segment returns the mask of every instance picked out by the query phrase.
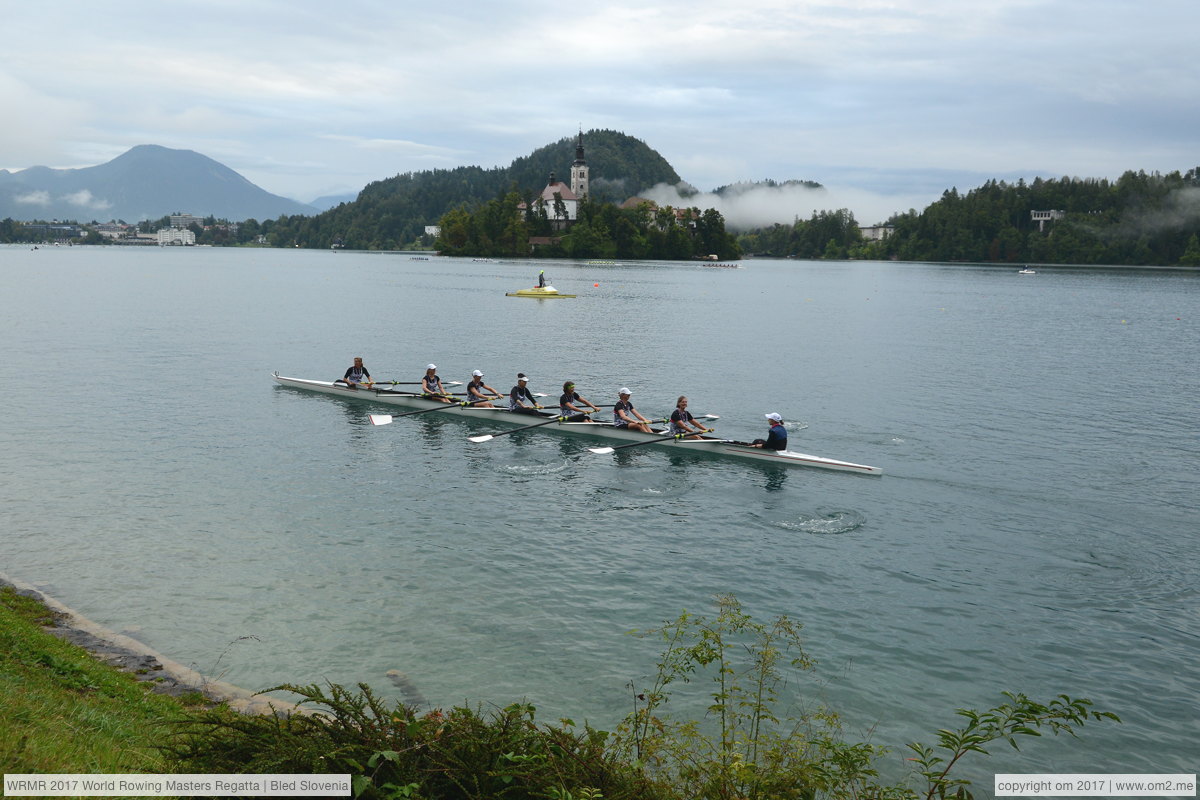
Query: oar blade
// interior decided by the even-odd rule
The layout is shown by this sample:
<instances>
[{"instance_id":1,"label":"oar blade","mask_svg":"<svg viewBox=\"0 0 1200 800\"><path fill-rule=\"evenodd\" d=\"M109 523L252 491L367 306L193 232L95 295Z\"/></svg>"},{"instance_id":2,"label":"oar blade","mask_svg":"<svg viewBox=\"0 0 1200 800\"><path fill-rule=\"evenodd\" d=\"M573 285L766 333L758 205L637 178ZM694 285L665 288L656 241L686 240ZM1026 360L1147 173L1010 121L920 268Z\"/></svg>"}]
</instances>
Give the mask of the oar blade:
<instances>
[{"instance_id":1,"label":"oar blade","mask_svg":"<svg viewBox=\"0 0 1200 800\"><path fill-rule=\"evenodd\" d=\"M372 425L385 425L393 423L393 415L385 415L373 414L368 416Z\"/></svg>"},{"instance_id":2,"label":"oar blade","mask_svg":"<svg viewBox=\"0 0 1200 800\"><path fill-rule=\"evenodd\" d=\"M468 437L468 440L475 443L483 443L491 440L496 437L492 435L484 435L478 436Z\"/></svg>"},{"instance_id":3,"label":"oar blade","mask_svg":"<svg viewBox=\"0 0 1200 800\"><path fill-rule=\"evenodd\" d=\"M599 448L588 448L589 451L595 454L602 455L606 455L615 452L615 448L611 447L601 447Z\"/></svg>"}]
</instances>

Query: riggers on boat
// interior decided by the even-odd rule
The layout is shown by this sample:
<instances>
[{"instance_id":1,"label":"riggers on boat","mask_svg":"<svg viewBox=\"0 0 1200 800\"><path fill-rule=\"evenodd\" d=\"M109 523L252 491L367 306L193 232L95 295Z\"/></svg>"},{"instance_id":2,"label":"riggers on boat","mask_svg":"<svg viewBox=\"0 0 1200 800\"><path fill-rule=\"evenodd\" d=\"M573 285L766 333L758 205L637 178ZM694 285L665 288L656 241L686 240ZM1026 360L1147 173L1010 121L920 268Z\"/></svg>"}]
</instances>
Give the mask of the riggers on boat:
<instances>
[{"instance_id":1,"label":"riggers on boat","mask_svg":"<svg viewBox=\"0 0 1200 800\"><path fill-rule=\"evenodd\" d=\"M338 383L280 376L276 371L272 378L283 386L338 396L342 398L430 411L516 426L526 426L536 422L548 423L533 429L644 443L653 448L667 447L676 452L710 453L784 465L810 467L868 475L882 475L881 468L786 450L775 451L752 447L748 444L714 437L676 439L664 431L648 434L617 427L608 422L590 421L584 422L550 421L558 415L546 412L539 416L512 412L502 408L486 408L443 403L415 393L377 387L351 388Z\"/></svg>"},{"instance_id":2,"label":"riggers on boat","mask_svg":"<svg viewBox=\"0 0 1200 800\"><path fill-rule=\"evenodd\" d=\"M519 290L515 292L506 293L506 296L515 297L530 297L546 299L555 298L573 298L577 295L559 293L554 287L550 286L544 287L533 287Z\"/></svg>"}]
</instances>

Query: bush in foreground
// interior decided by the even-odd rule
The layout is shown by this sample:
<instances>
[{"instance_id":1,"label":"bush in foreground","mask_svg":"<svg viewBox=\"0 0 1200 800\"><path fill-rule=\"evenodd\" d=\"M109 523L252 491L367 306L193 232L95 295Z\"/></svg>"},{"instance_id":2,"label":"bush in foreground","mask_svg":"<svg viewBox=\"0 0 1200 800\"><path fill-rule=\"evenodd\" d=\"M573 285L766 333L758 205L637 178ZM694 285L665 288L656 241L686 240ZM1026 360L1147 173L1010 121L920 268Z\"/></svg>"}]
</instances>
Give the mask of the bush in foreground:
<instances>
[{"instance_id":1,"label":"bush in foreground","mask_svg":"<svg viewBox=\"0 0 1200 800\"><path fill-rule=\"evenodd\" d=\"M715 617L686 614L648 634L661 637L665 647L651 686L634 692L633 709L613 734L564 719L555 724L538 724L533 705L515 704L490 712L462 707L419 714L404 705L385 707L364 684L355 692L336 685L275 687L297 693L316 713L275 718L239 717L215 709L196 716L170 751L188 772L244 772L351 773L355 795L366 798L544 798L555 800L658 800L742 800L846 798L892 799L972 797L968 783L951 773L968 753L988 754L987 746L1002 742L1018 748L1018 737L1074 732L1088 721L1118 720L1114 713L1093 711L1088 700L1060 696L1046 705L1006 692L1007 701L985 712L961 710L962 728L939 731L937 746L911 744L914 785L879 783L875 762L888 751L873 744L845 741L835 712L824 708L780 719L776 713L781 685L812 668L801 646L799 626L783 616L766 625L754 621L731 596L721 596ZM702 678L712 680L705 720L677 719L666 711L672 688Z\"/></svg>"}]
</instances>

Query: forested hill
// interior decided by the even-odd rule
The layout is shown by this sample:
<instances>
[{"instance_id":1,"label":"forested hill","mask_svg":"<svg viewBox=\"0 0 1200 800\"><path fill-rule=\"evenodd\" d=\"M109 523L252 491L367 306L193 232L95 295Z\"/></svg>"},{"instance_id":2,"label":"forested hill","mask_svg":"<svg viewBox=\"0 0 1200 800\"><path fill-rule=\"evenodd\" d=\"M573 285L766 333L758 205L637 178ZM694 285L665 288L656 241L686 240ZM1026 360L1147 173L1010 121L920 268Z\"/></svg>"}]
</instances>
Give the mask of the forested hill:
<instances>
[{"instance_id":1,"label":"forested hill","mask_svg":"<svg viewBox=\"0 0 1200 800\"><path fill-rule=\"evenodd\" d=\"M356 201L339 206L314 217L297 216L279 219L271 225L270 241L274 245L327 248L338 242L348 249L397 249L421 240L425 226L436 224L447 211L460 207L482 205L515 186L520 194L531 199L545 186L552 171L560 181L569 182L570 167L575 158L576 136L569 136L515 160L510 166L486 169L474 166L402 174L366 185ZM662 156L640 140L616 131L592 130L584 134L585 155L590 174L590 191L592 199L620 203L630 196L659 183L679 184L680 176Z\"/></svg>"},{"instance_id":2,"label":"forested hill","mask_svg":"<svg viewBox=\"0 0 1200 800\"><path fill-rule=\"evenodd\" d=\"M1200 167L1184 173L1127 172L1117 180L1068 178L1011 183L994 180L964 194L952 189L922 211L911 210L894 216L888 222L894 229L885 241L865 241L852 214L846 210L815 213L811 219L745 233L738 240L743 250L757 254L806 258L897 259L907 261L941 261L1158 266L1198 266L1200 257ZM1056 213L1041 226L1031 213L1036 211Z\"/></svg>"},{"instance_id":3,"label":"forested hill","mask_svg":"<svg viewBox=\"0 0 1200 800\"><path fill-rule=\"evenodd\" d=\"M902 260L985 261L1172 266L1180 263L1200 229L1200 167L1184 173L1165 174L1127 171L1118 180L1066 178L1009 184L993 181L964 195L951 189L921 213L911 212L894 217L895 232L887 250ZM1062 211L1062 217L1040 225L1031 214L1035 211Z\"/></svg>"}]
</instances>

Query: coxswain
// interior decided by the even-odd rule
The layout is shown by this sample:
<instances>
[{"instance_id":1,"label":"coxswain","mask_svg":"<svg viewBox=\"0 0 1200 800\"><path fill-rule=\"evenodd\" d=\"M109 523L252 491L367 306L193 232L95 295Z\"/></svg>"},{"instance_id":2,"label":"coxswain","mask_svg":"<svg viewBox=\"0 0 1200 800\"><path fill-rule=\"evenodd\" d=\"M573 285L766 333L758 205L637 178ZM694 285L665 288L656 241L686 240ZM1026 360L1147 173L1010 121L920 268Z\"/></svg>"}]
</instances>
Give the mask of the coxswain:
<instances>
[{"instance_id":1,"label":"coxswain","mask_svg":"<svg viewBox=\"0 0 1200 800\"><path fill-rule=\"evenodd\" d=\"M780 414L776 413L769 413L764 416L769 422L770 428L766 439L756 439L751 443L751 447L780 451L786 450L788 434Z\"/></svg>"}]
</instances>

